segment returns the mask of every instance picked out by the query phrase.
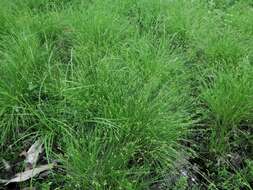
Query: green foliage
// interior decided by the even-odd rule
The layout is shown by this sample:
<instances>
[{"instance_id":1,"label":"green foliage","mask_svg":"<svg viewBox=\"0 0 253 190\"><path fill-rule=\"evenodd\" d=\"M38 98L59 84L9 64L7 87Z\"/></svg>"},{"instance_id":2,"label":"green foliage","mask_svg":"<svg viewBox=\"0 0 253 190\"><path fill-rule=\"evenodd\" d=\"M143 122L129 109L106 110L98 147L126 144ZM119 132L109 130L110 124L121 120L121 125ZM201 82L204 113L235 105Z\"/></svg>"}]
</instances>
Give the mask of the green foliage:
<instances>
[{"instance_id":1,"label":"green foliage","mask_svg":"<svg viewBox=\"0 0 253 190\"><path fill-rule=\"evenodd\" d=\"M188 178L184 176L180 177L180 178L177 182L175 186L174 188L173 186L173 190L175 190L179 189L186 190L188 185L188 181L187 183Z\"/></svg>"},{"instance_id":2,"label":"green foliage","mask_svg":"<svg viewBox=\"0 0 253 190\"><path fill-rule=\"evenodd\" d=\"M253 90L252 86L253 82L252 77L252 72L248 66L245 67L227 71L218 71L218 74L214 73L214 78L213 82L207 83L202 91L202 95L201 95L209 108L208 111L209 111L208 115L210 116L211 123L214 127L213 142L213 148L222 151L221 149L226 148L223 146L229 145L228 138L242 121L245 121L251 118L252 111L253 107L252 100Z\"/></svg>"},{"instance_id":3,"label":"green foliage","mask_svg":"<svg viewBox=\"0 0 253 190\"><path fill-rule=\"evenodd\" d=\"M251 190L252 188L250 184L250 183L252 180L250 178L250 166L246 166L243 170L237 171L231 171L231 165L224 164L223 166L218 167L218 169L216 169L216 173L211 174L212 177L215 178L216 184L214 185L210 185L208 189L212 190L213 189L221 189L228 190L233 189L237 190L244 189Z\"/></svg>"},{"instance_id":4,"label":"green foliage","mask_svg":"<svg viewBox=\"0 0 253 190\"><path fill-rule=\"evenodd\" d=\"M199 178L194 186L189 186L189 177L180 175L174 189L183 189L208 187L212 189L234 189L249 188L252 177L252 153L250 149L252 143L253 79L252 58L253 46L253 15L252 2L248 0L193 0L139 0L84 0L23 0L0 0L0 158L8 159L17 158L19 153L32 141L38 137L42 138L46 148L46 156L49 161L56 158L60 160L63 173L56 170L46 181L32 180L29 184L44 189L106 189L147 189L163 183L182 149L179 145L193 127L198 130L199 125L208 128L204 133L205 141L193 146L206 148L196 154L209 166L198 172ZM215 165L219 157L226 157L232 152L243 152L242 165L231 170L229 164L222 168ZM201 157L203 152L210 156L210 160ZM21 183L20 187L25 187L27 183ZM4 175L0 170L0 178Z\"/></svg>"}]
</instances>

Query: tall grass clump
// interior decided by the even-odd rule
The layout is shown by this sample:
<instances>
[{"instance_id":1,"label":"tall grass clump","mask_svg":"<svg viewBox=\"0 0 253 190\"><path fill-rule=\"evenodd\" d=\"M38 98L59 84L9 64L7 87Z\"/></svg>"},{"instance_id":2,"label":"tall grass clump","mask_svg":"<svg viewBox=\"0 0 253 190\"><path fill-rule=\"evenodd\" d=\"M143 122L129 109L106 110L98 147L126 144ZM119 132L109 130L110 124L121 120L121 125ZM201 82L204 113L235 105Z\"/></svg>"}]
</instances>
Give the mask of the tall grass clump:
<instances>
[{"instance_id":1,"label":"tall grass clump","mask_svg":"<svg viewBox=\"0 0 253 190\"><path fill-rule=\"evenodd\" d=\"M64 95L70 107L74 109L76 114L71 117L75 120L75 130L80 131L74 140L67 139L65 156L63 158L69 177L69 184L77 185L79 189L142 189L147 188L158 181L163 181L165 173L170 169L173 164L172 160L176 158L178 152L174 149L177 145L176 140L182 138L191 122L190 116L188 112L191 106L191 101L186 101L189 87L185 82L189 76L183 65L183 61L170 51L163 49L165 42L158 42L155 48L152 42L153 35L148 31L140 37L134 33L140 30L132 27L130 22L128 29L122 28L122 23L128 23L121 15L116 14L115 19L111 18L113 10L103 8L99 5L95 5L99 13L94 12L93 7L88 12L85 18L80 18L83 22L84 26L80 24L76 29L77 33L74 48L73 72L64 90ZM92 23L87 19L87 15L94 19ZM94 35L90 39L90 34Z\"/></svg>"},{"instance_id":2,"label":"tall grass clump","mask_svg":"<svg viewBox=\"0 0 253 190\"><path fill-rule=\"evenodd\" d=\"M7 12L3 20L6 24L5 32L1 33L1 61L0 72L1 76L0 87L1 90L0 95L1 135L1 146L5 145L22 138L31 135L55 136L61 127L54 127L60 124L53 123L57 119L58 108L61 110L57 105L61 102L62 98L60 94L61 71L64 67L59 64L60 60L65 58L65 50L59 50L59 45L64 46L61 38L63 32L58 32L61 25L55 25L55 21L59 16L56 12L48 15L44 15L43 20L30 13L28 10L20 12ZM14 18L8 23L8 16ZM56 15L55 19L50 18L52 14ZM51 31L55 37L49 36ZM23 16L19 16L22 12Z\"/></svg>"},{"instance_id":3,"label":"tall grass clump","mask_svg":"<svg viewBox=\"0 0 253 190\"><path fill-rule=\"evenodd\" d=\"M190 87L187 83L190 73L186 70L183 58L179 58L171 47L171 42L166 38L159 40L155 29L165 22L160 14L160 3L155 1L143 1L147 6L137 3L133 9L131 5L132 1L126 2L99 1L78 4L82 7L72 7L66 2L62 8L48 9L49 1L27 1L23 4L13 2L7 6L20 11L7 13L14 18L5 34L1 36L1 65L0 70L1 78L0 87L1 147L14 142L20 142L29 137L35 140L38 135L46 144L46 151L48 159L53 157L52 150L60 158L66 173L66 189L74 186L78 189L145 189L158 182L165 180L165 174L173 166L173 159L177 159L177 140L183 138L188 128L192 124L190 112L192 104L189 94ZM167 35L161 31L160 35Z\"/></svg>"},{"instance_id":4,"label":"tall grass clump","mask_svg":"<svg viewBox=\"0 0 253 190\"><path fill-rule=\"evenodd\" d=\"M213 81L205 85L201 95L208 108L211 124L214 128L213 134L212 145L214 149L222 151L225 149L229 148L229 138L234 134L235 130L238 130L241 122L251 120L251 116L253 107L252 100L253 93L252 82L252 73L250 67L251 67L248 63L244 63L241 67L235 68L234 70L228 69L230 70L217 71L213 73L214 77Z\"/></svg>"}]
</instances>

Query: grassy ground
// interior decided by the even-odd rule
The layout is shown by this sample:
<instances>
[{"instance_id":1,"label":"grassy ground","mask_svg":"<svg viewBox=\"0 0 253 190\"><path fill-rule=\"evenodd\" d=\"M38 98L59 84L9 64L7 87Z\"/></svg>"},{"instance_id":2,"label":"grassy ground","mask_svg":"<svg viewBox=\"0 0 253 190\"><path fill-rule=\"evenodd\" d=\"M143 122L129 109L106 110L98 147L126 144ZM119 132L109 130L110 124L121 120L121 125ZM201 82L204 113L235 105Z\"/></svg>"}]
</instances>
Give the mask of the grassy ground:
<instances>
[{"instance_id":1,"label":"grassy ground","mask_svg":"<svg viewBox=\"0 0 253 190\"><path fill-rule=\"evenodd\" d=\"M0 184L0 189L21 189L28 186L43 189L126 190L199 189L252 190L253 168L252 135L253 113L253 6L252 0L120 0L116 1L110 0L0 0L0 159L8 160L13 166L13 173L22 171L22 164L19 154L39 138L43 141L45 148L42 162L51 162L57 160L59 164L46 178L35 178L27 182L5 186ZM0 178L8 177L1 164L0 165Z\"/></svg>"}]
</instances>

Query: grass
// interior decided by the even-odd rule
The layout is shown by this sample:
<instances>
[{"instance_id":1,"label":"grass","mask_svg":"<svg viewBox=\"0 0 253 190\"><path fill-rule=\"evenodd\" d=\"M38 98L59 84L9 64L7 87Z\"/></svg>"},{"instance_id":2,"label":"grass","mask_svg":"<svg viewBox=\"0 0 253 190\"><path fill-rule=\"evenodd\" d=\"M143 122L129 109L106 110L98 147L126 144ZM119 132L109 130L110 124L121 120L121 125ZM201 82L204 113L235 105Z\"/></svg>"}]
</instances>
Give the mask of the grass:
<instances>
[{"instance_id":1,"label":"grass","mask_svg":"<svg viewBox=\"0 0 253 190\"><path fill-rule=\"evenodd\" d=\"M253 44L252 35L253 11L251 1L199 1L186 1L122 0L118 1L106 0L83 1L77 0L37 0L13 1L1 0L0 6L0 157L18 166L19 154L39 138L45 143L45 161L59 160L59 167L51 172L45 180L35 179L15 185L20 188L31 186L41 189L120 189L124 190L151 189L229 189L251 189L252 157L252 133L253 94L252 61ZM231 155L240 155L239 166L235 165ZM187 165L178 165L177 160L187 160ZM185 170L194 176L183 176L180 172ZM14 172L19 172L21 168L14 166ZM0 178L7 177L1 170ZM11 188L3 185L0 189Z\"/></svg>"},{"instance_id":2,"label":"grass","mask_svg":"<svg viewBox=\"0 0 253 190\"><path fill-rule=\"evenodd\" d=\"M208 82L210 83L205 85L201 96L206 103L209 108L208 110L208 114L213 122L211 122L215 129L214 142L214 149L223 151L224 147L230 144L228 140L226 140L233 131L237 129L241 122L250 119L251 117L253 107L251 99L252 97L252 82L251 71L247 65L245 67L227 71L218 71L213 82Z\"/></svg>"}]
</instances>

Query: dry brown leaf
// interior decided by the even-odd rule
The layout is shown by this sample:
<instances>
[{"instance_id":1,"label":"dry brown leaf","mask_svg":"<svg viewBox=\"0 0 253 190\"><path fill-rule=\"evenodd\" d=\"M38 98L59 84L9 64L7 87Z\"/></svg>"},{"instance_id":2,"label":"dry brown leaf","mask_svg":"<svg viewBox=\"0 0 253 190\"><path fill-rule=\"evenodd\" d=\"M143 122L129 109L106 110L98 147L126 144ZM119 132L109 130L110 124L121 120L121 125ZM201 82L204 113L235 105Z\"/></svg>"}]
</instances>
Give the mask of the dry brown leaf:
<instances>
[{"instance_id":1,"label":"dry brown leaf","mask_svg":"<svg viewBox=\"0 0 253 190\"><path fill-rule=\"evenodd\" d=\"M43 165L39 167L33 169L27 170L23 172L19 173L16 174L15 177L9 180L6 180L0 179L0 183L5 183L5 185L9 184L10 183L15 183L22 182L34 177L42 172L49 170L53 168L54 164L46 164L48 165Z\"/></svg>"},{"instance_id":2,"label":"dry brown leaf","mask_svg":"<svg viewBox=\"0 0 253 190\"><path fill-rule=\"evenodd\" d=\"M39 158L39 154L43 152L42 144L40 140L37 140L29 149L26 154L26 156L25 163L29 164L33 166L36 164Z\"/></svg>"}]
</instances>

